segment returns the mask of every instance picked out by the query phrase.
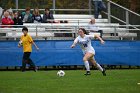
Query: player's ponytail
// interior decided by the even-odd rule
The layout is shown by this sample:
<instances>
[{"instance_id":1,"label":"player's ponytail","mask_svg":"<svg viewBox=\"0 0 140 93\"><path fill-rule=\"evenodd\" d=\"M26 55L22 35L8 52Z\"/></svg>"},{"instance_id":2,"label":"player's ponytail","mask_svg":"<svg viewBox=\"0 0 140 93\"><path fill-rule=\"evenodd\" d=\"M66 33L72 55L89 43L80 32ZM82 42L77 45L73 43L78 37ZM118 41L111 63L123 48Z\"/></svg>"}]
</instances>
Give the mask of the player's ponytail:
<instances>
[{"instance_id":1,"label":"player's ponytail","mask_svg":"<svg viewBox=\"0 0 140 93\"><path fill-rule=\"evenodd\" d=\"M84 33L84 34L88 35L88 32L83 28L79 28L80 31L81 29Z\"/></svg>"}]
</instances>

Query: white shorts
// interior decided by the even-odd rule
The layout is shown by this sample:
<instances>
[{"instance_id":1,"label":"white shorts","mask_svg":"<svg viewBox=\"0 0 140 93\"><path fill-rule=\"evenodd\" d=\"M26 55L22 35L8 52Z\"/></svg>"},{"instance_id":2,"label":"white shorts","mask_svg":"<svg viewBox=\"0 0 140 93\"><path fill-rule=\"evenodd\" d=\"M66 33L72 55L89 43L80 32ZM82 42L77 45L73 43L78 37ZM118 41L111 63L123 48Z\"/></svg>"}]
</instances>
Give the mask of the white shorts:
<instances>
[{"instance_id":1,"label":"white shorts","mask_svg":"<svg viewBox=\"0 0 140 93\"><path fill-rule=\"evenodd\" d=\"M83 49L83 54L90 53L94 54L95 56L95 50L91 50L85 51Z\"/></svg>"}]
</instances>

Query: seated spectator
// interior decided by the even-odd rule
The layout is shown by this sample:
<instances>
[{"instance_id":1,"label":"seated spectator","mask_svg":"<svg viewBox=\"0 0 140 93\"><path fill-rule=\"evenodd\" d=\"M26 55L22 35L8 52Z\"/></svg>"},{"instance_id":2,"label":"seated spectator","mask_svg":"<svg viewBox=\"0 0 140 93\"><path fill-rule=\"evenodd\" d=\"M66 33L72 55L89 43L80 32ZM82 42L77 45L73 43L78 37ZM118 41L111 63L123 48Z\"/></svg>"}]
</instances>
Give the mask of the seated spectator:
<instances>
[{"instance_id":1,"label":"seated spectator","mask_svg":"<svg viewBox=\"0 0 140 93\"><path fill-rule=\"evenodd\" d=\"M9 13L9 18L13 19L14 17L13 10L11 8L7 10Z\"/></svg>"},{"instance_id":2,"label":"seated spectator","mask_svg":"<svg viewBox=\"0 0 140 93\"><path fill-rule=\"evenodd\" d=\"M4 18L2 18L2 25L13 25L14 23L14 21L10 18L8 18L9 14L10 13L6 11L5 13L4 11ZM3 28L10 27L12 26L2 26Z\"/></svg>"},{"instance_id":3,"label":"seated spectator","mask_svg":"<svg viewBox=\"0 0 140 93\"><path fill-rule=\"evenodd\" d=\"M12 9L11 8L9 9L4 9L2 13L1 18L4 18L4 12L9 12L9 14L8 18L9 18L13 19L14 17Z\"/></svg>"},{"instance_id":4,"label":"seated spectator","mask_svg":"<svg viewBox=\"0 0 140 93\"><path fill-rule=\"evenodd\" d=\"M42 22L42 18L39 12L39 9L37 8L36 7L33 11L33 17L32 15L33 19L33 22L36 23L41 23Z\"/></svg>"},{"instance_id":5,"label":"seated spectator","mask_svg":"<svg viewBox=\"0 0 140 93\"><path fill-rule=\"evenodd\" d=\"M51 14L49 8L46 8L45 11L45 13L44 13L42 22L45 23L53 23L54 21L53 22L54 18L52 12Z\"/></svg>"},{"instance_id":6,"label":"seated spectator","mask_svg":"<svg viewBox=\"0 0 140 93\"><path fill-rule=\"evenodd\" d=\"M22 22L25 23L33 23L32 16L32 14L30 12L30 8L28 6L25 11L26 12L22 12L21 14Z\"/></svg>"},{"instance_id":7,"label":"seated spectator","mask_svg":"<svg viewBox=\"0 0 140 93\"><path fill-rule=\"evenodd\" d=\"M95 20L95 18L91 18L91 20L88 25L89 34L96 33L94 32L99 32L101 35L102 38L103 31L101 30L98 29L100 28L96 25Z\"/></svg>"},{"instance_id":8,"label":"seated spectator","mask_svg":"<svg viewBox=\"0 0 140 93\"><path fill-rule=\"evenodd\" d=\"M9 12L8 9L3 9L2 13L1 18L4 18L4 14L5 12ZM11 18L9 14L8 18Z\"/></svg>"},{"instance_id":9,"label":"seated spectator","mask_svg":"<svg viewBox=\"0 0 140 93\"><path fill-rule=\"evenodd\" d=\"M15 12L14 13L14 17L13 22L14 20L14 25L23 25L22 19L21 18L21 14L17 11ZM18 27L20 26L16 26L14 27Z\"/></svg>"}]
</instances>

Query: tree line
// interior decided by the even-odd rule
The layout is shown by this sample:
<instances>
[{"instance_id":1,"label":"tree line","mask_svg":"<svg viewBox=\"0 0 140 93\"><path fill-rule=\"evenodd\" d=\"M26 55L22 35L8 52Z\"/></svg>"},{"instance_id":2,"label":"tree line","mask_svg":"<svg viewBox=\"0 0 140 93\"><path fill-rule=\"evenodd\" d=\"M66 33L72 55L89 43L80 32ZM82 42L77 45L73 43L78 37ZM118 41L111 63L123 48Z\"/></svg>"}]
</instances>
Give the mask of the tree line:
<instances>
[{"instance_id":1,"label":"tree line","mask_svg":"<svg viewBox=\"0 0 140 93\"><path fill-rule=\"evenodd\" d=\"M88 6L89 3L88 0L56 0L56 9L86 9L90 8ZM54 8L52 7L53 5L53 0L18 0L19 7L17 8L21 9L25 9L27 7L33 8L37 7L41 9L43 9L47 7L50 8ZM131 10L135 12L140 13L140 0L111 0L125 7L130 9ZM6 8L11 8L15 9L16 7L15 1L17 0L0 0L0 4L3 9ZM103 0L105 1L107 0Z\"/></svg>"}]
</instances>

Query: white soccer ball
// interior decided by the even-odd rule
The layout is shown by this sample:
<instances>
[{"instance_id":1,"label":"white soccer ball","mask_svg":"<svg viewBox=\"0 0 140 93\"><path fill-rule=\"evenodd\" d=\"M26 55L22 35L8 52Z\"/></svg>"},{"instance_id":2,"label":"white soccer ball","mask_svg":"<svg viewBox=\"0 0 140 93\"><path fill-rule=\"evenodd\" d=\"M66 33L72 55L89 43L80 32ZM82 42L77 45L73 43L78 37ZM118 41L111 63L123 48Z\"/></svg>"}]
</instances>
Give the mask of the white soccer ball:
<instances>
[{"instance_id":1,"label":"white soccer ball","mask_svg":"<svg viewBox=\"0 0 140 93\"><path fill-rule=\"evenodd\" d=\"M65 76L65 72L63 70L59 70L57 73L58 76L61 77Z\"/></svg>"},{"instance_id":2,"label":"white soccer ball","mask_svg":"<svg viewBox=\"0 0 140 93\"><path fill-rule=\"evenodd\" d=\"M18 45L19 44L21 47L23 45L22 41L19 41Z\"/></svg>"}]
</instances>

